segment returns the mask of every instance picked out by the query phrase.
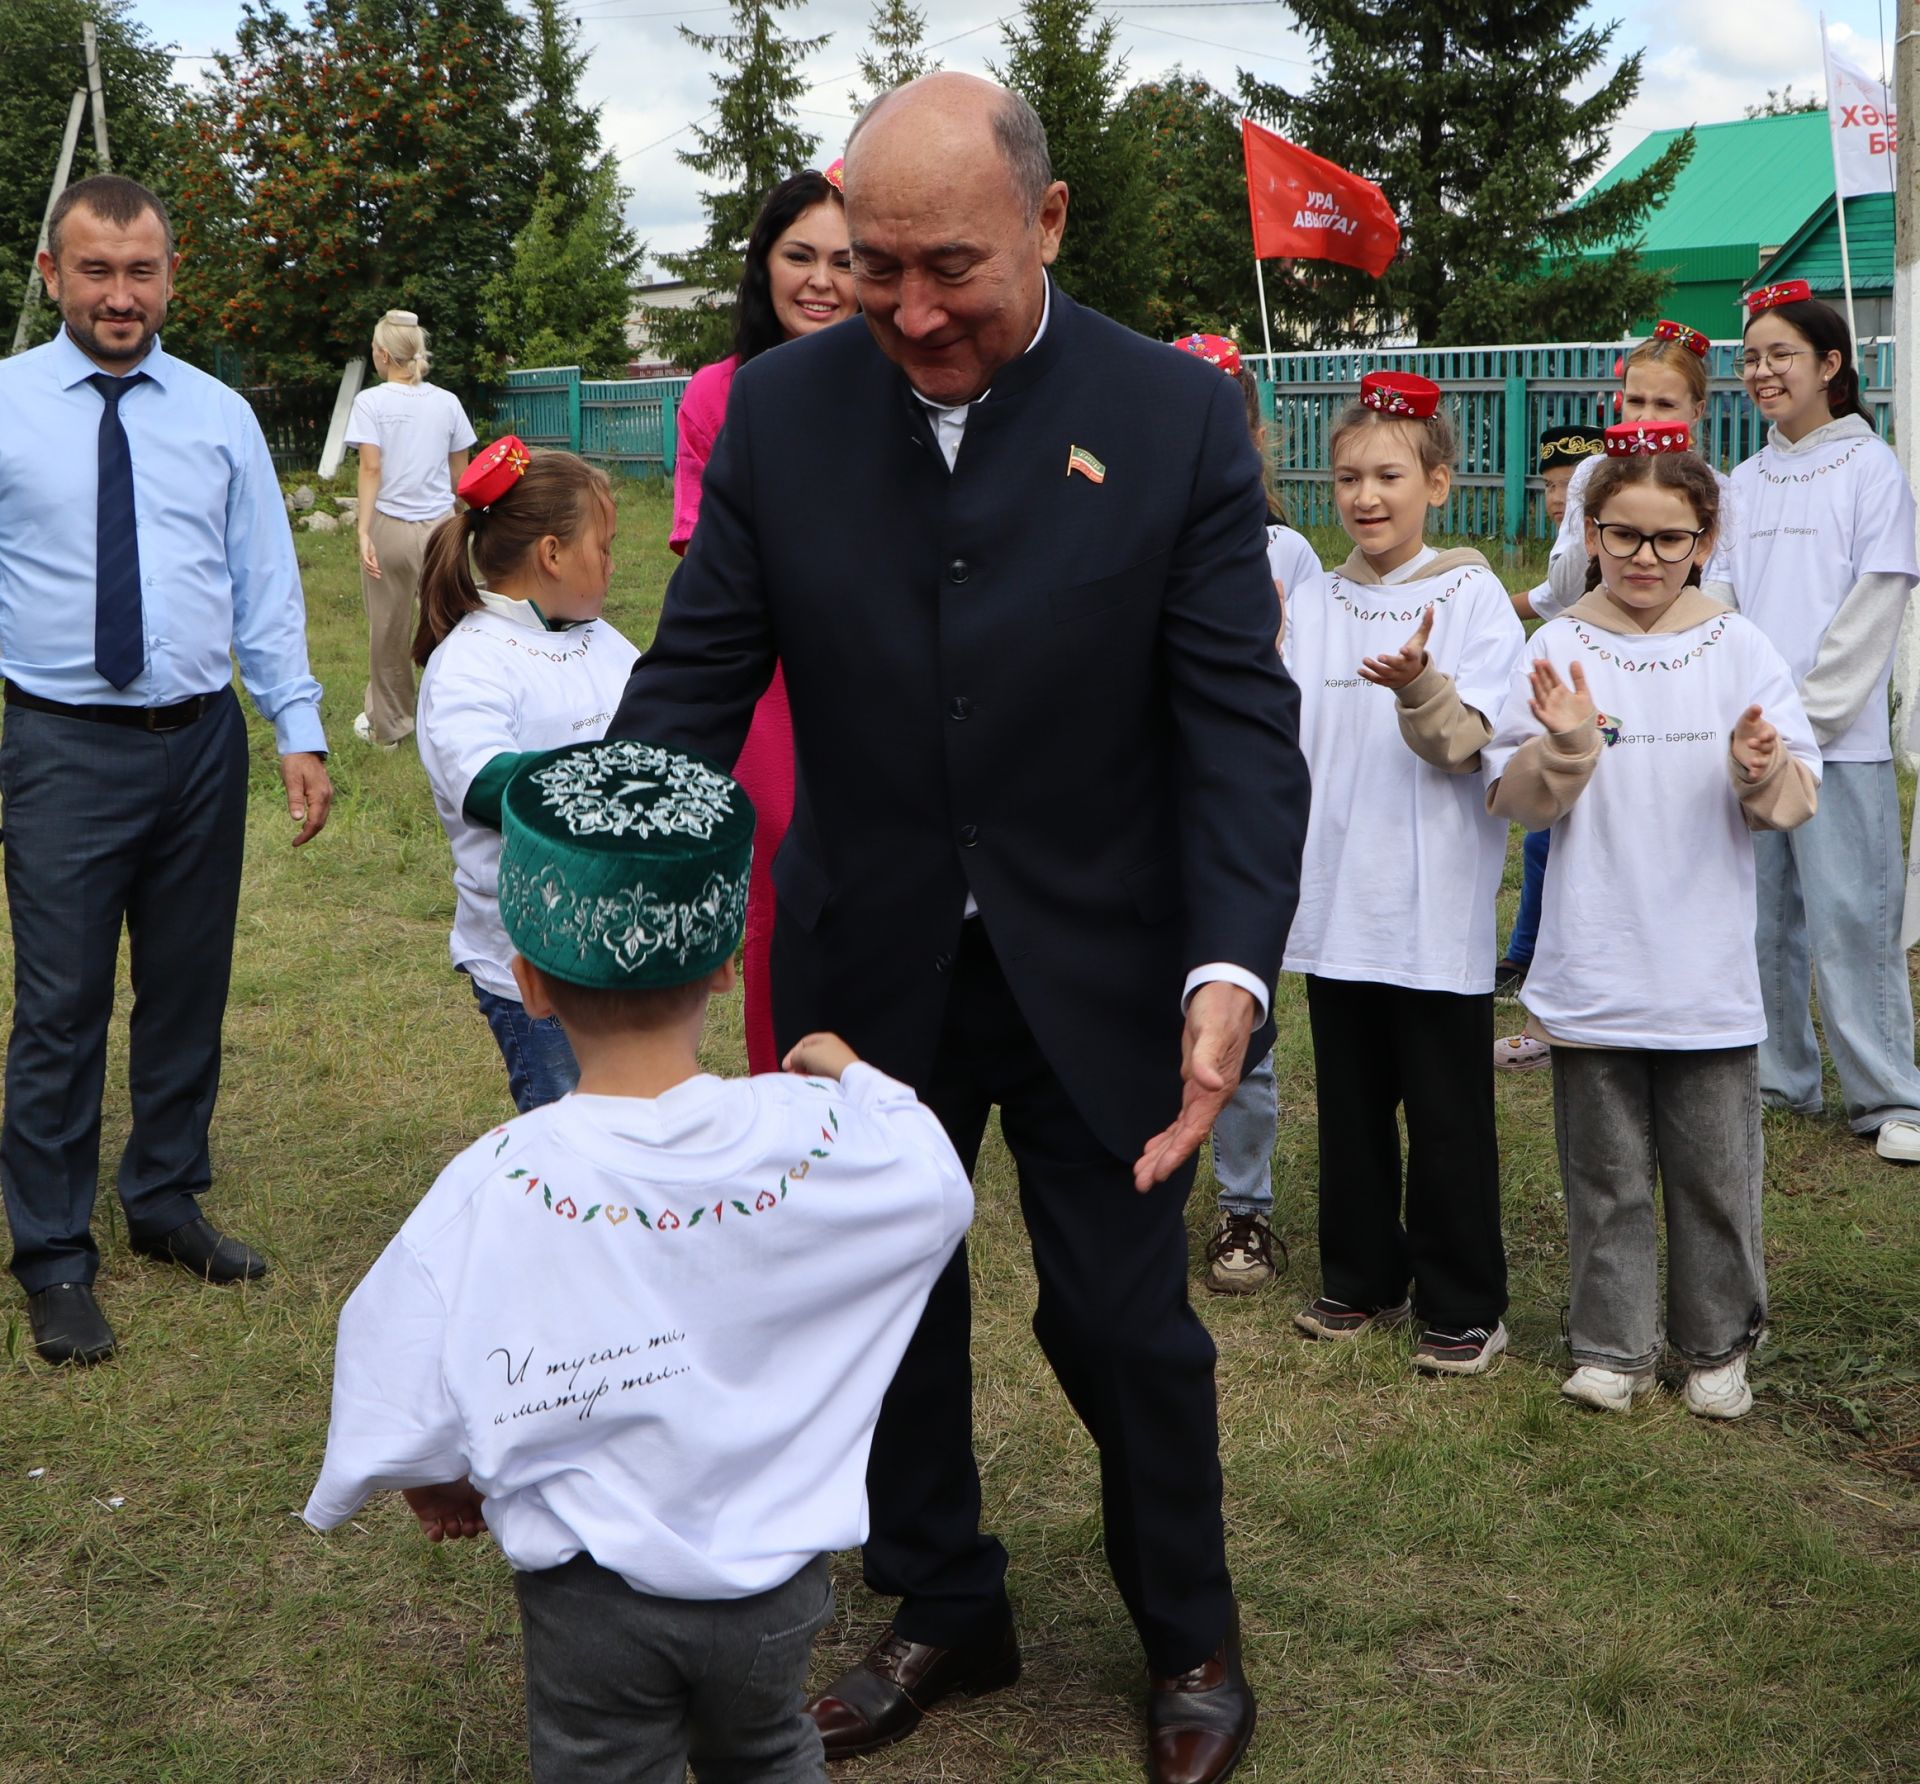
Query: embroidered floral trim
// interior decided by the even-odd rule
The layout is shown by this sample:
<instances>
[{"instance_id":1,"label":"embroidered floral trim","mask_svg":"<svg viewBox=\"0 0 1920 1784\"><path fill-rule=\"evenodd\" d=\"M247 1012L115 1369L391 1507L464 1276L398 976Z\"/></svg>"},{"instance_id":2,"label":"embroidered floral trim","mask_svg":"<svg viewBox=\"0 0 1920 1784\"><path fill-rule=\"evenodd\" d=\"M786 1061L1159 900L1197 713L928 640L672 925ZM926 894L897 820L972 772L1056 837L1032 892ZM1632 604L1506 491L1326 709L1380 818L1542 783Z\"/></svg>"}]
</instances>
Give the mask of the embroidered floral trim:
<instances>
[{"instance_id":1,"label":"embroidered floral trim","mask_svg":"<svg viewBox=\"0 0 1920 1784\"><path fill-rule=\"evenodd\" d=\"M1601 661L1617 667L1625 673L1642 673L1656 671L1678 671L1686 667L1719 641L1725 632L1729 616L1722 614L1706 638L1681 655L1671 659L1626 657L1605 646L1579 621L1569 621L1581 644Z\"/></svg>"},{"instance_id":2,"label":"embroidered floral trim","mask_svg":"<svg viewBox=\"0 0 1920 1784\"><path fill-rule=\"evenodd\" d=\"M712 873L692 901L666 901L640 884L614 894L579 893L569 889L563 868L548 862L521 886L504 888L508 897L538 912L538 925L548 947L556 950L570 940L579 963L609 953L622 971L631 974L662 954L684 966L691 959L709 957L741 932L749 889L747 876Z\"/></svg>"},{"instance_id":3,"label":"embroidered floral trim","mask_svg":"<svg viewBox=\"0 0 1920 1784\"><path fill-rule=\"evenodd\" d=\"M591 752L576 752L530 775L531 783L540 789L542 803L566 824L571 835L690 836L709 841L716 826L734 814L734 783L719 771L659 746L631 740L605 743Z\"/></svg>"},{"instance_id":4,"label":"embroidered floral trim","mask_svg":"<svg viewBox=\"0 0 1920 1784\"><path fill-rule=\"evenodd\" d=\"M1769 470L1770 449L1762 451L1757 464L1759 475L1772 485L1803 484L1844 466L1869 444L1865 439L1855 439L1845 452L1836 459L1805 472L1776 475Z\"/></svg>"},{"instance_id":5,"label":"embroidered floral trim","mask_svg":"<svg viewBox=\"0 0 1920 1784\"><path fill-rule=\"evenodd\" d=\"M637 1204L592 1203L583 1210L572 1195L555 1193L555 1186L521 1166L504 1173L504 1181L521 1184L523 1200L539 1190L542 1208L560 1219L584 1227L598 1219L607 1232L635 1219L640 1229L656 1233L690 1232L708 1220L710 1230L719 1228L730 1211L739 1219L774 1212L786 1201L790 1188L807 1180L817 1161L828 1160L841 1132L836 1109L829 1104L820 1133L821 1142L780 1176L778 1194L764 1188L756 1194L751 1208L740 1197L724 1196L713 1204L693 1207L684 1216L672 1206L660 1206L651 1212ZM805 1080L810 1088L831 1095L830 1085L814 1080Z\"/></svg>"},{"instance_id":6,"label":"embroidered floral trim","mask_svg":"<svg viewBox=\"0 0 1920 1784\"><path fill-rule=\"evenodd\" d=\"M1340 592L1343 587L1360 587L1346 582L1337 571L1329 573L1334 597L1348 612L1351 617L1360 621L1392 620L1401 623L1412 623L1421 620L1428 606L1441 607L1470 580L1474 573L1470 567L1432 601L1423 601L1410 610L1362 608L1352 599Z\"/></svg>"}]
</instances>

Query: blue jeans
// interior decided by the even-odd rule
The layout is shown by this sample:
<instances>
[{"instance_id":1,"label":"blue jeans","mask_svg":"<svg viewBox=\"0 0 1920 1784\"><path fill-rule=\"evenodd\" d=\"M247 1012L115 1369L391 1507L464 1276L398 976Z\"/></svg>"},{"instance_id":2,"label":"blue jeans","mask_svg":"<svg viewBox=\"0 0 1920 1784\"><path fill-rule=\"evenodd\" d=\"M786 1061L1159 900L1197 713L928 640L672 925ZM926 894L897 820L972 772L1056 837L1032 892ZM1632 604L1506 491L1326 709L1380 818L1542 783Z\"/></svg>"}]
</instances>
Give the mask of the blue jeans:
<instances>
[{"instance_id":1,"label":"blue jeans","mask_svg":"<svg viewBox=\"0 0 1920 1784\"><path fill-rule=\"evenodd\" d=\"M560 1022L553 1017L532 1019L519 1001L494 994L469 978L474 996L492 1031L507 1068L510 1093L517 1111L522 1114L560 1099L577 1087L581 1072Z\"/></svg>"},{"instance_id":2,"label":"blue jeans","mask_svg":"<svg viewBox=\"0 0 1920 1784\"><path fill-rule=\"evenodd\" d=\"M1920 1071L1916 1071L1914 1021L1905 956L1898 943L1904 881L1895 771L1892 763L1826 763L1816 816L1796 831L1757 835L1757 945L1768 1036L1758 1052L1763 1099L1810 1115L1822 1111L1821 1059L1809 1005L1810 990L1817 987L1824 1030L1852 1131L1870 1135L1890 1120L1920 1122Z\"/></svg>"},{"instance_id":3,"label":"blue jeans","mask_svg":"<svg viewBox=\"0 0 1920 1784\"><path fill-rule=\"evenodd\" d=\"M1534 956L1543 903L1544 881L1551 836L1550 828L1526 833L1523 845L1523 878L1520 901L1504 958L1515 965L1527 967Z\"/></svg>"},{"instance_id":4,"label":"blue jeans","mask_svg":"<svg viewBox=\"0 0 1920 1784\"><path fill-rule=\"evenodd\" d=\"M1250 1061L1237 1088L1216 1119L1212 1135L1214 1165L1221 1210L1231 1214L1271 1217L1274 1201L1271 1174L1277 1124L1277 1092L1271 1051L1256 1061Z\"/></svg>"}]
</instances>

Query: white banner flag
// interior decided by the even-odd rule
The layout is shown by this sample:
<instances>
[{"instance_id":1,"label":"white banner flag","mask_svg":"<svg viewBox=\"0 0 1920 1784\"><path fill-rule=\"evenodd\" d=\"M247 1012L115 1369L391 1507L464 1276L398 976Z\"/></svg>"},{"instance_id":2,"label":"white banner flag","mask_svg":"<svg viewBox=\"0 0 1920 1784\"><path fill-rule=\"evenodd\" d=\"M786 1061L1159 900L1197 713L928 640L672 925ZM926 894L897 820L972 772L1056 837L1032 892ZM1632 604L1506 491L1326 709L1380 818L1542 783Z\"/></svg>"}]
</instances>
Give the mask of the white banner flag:
<instances>
[{"instance_id":1,"label":"white banner flag","mask_svg":"<svg viewBox=\"0 0 1920 1784\"><path fill-rule=\"evenodd\" d=\"M1885 86L1862 69L1833 53L1829 42L1826 46L1829 118L1838 197L1843 198L1894 191L1898 125L1891 99Z\"/></svg>"}]
</instances>

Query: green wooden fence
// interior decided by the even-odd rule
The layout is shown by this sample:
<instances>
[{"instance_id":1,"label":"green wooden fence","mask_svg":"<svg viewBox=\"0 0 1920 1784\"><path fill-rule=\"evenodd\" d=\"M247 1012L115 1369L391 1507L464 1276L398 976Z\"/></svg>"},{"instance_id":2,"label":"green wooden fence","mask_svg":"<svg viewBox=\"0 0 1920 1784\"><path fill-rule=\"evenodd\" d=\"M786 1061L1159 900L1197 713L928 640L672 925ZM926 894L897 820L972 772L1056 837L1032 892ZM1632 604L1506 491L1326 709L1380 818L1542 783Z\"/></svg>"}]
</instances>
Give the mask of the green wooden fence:
<instances>
[{"instance_id":1,"label":"green wooden fence","mask_svg":"<svg viewBox=\"0 0 1920 1784\"><path fill-rule=\"evenodd\" d=\"M1251 356L1269 425L1269 440L1292 518L1300 524L1335 525L1328 446L1332 426L1366 370L1386 368L1420 372L1445 389L1461 442L1451 496L1435 530L1469 537L1517 539L1546 533L1544 503L1526 499L1542 485L1534 472L1535 440L1547 426L1576 423L1604 425L1613 419L1620 364L1631 342L1569 345L1344 351ZM678 408L688 381L684 377L612 381L583 379L577 367L511 371L494 423L537 447L563 447L632 476L671 476L676 456ZM1698 442L1711 463L1729 470L1763 444L1765 428L1733 372L1735 341L1711 347L1709 404ZM1863 344L1860 360L1868 405L1883 436L1890 431L1894 344L1883 339Z\"/></svg>"}]
</instances>

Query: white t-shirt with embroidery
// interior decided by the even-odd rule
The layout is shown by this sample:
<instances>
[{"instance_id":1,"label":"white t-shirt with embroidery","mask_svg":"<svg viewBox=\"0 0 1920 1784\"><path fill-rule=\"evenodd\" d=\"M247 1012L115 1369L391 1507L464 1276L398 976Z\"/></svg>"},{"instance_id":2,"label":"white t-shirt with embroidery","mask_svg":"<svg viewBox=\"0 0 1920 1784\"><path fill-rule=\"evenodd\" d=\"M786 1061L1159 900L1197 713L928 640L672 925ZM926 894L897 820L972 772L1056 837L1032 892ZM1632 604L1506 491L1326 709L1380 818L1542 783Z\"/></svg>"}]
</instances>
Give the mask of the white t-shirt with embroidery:
<instances>
[{"instance_id":1,"label":"white t-shirt with embroidery","mask_svg":"<svg viewBox=\"0 0 1920 1784\"><path fill-rule=\"evenodd\" d=\"M1589 561L1585 547L1585 491L1604 456L1590 456L1577 466L1568 487L1567 505L1550 555L1548 580L1529 594L1529 602L1537 618L1557 618L1581 598ZM1733 480L1716 468L1714 472L1722 503L1714 552L1702 572L1702 582L1737 588L1731 545L1738 523L1740 496Z\"/></svg>"},{"instance_id":2,"label":"white t-shirt with embroidery","mask_svg":"<svg viewBox=\"0 0 1920 1784\"><path fill-rule=\"evenodd\" d=\"M1814 666L1825 632L1860 576L1879 572L1917 579L1914 498L1894 454L1878 437L1856 433L1840 436L1803 455L1780 453L1771 443L1736 468L1740 524L1735 540L1735 571L1742 609L1778 647L1798 686ZM1893 657L1891 647L1873 692L1849 729L1825 748L1828 761L1876 762L1891 759L1887 695Z\"/></svg>"},{"instance_id":3,"label":"white t-shirt with embroidery","mask_svg":"<svg viewBox=\"0 0 1920 1784\"><path fill-rule=\"evenodd\" d=\"M509 964L514 952L497 910L500 833L465 816L463 805L476 775L501 753L545 750L603 738L639 652L606 619L599 619L562 631L548 632L528 604L483 591L486 607L463 617L429 657L419 688L416 737L433 798L453 854L456 913L449 946L454 964L491 993L519 1001Z\"/></svg>"},{"instance_id":4,"label":"white t-shirt with embroidery","mask_svg":"<svg viewBox=\"0 0 1920 1784\"><path fill-rule=\"evenodd\" d=\"M515 1569L550 1569L584 1551L642 1593L702 1601L770 1591L820 1553L857 1547L867 1536L865 1470L878 1409L936 1278L971 1221L969 1180L937 1120L906 1087L858 1063L837 1084L777 1074L732 1081L701 1075L653 1099L573 1094L497 1129L452 1161L351 1296L340 1315L327 1457L304 1514L320 1530L345 1522L374 1491L471 1479L484 1497L486 1523Z\"/></svg>"},{"instance_id":5,"label":"white t-shirt with embroidery","mask_svg":"<svg viewBox=\"0 0 1920 1784\"><path fill-rule=\"evenodd\" d=\"M1819 776L1820 754L1784 661L1756 625L1741 614L1725 612L1681 633L1622 635L1593 626L1579 614L1563 615L1533 633L1485 755L1489 784L1498 779L1522 743L1543 733L1529 709L1531 664L1545 657L1567 681L1571 664L1581 664L1598 711L1604 747L1593 776L1570 811L1555 824L1538 941L1522 995L1527 1008L1551 1036L1584 1045L1627 1049L1684 1050L1754 1046L1766 1037L1755 943L1755 849L1730 778L1731 729L1748 706L1758 702L1790 752Z\"/></svg>"},{"instance_id":6,"label":"white t-shirt with embroidery","mask_svg":"<svg viewBox=\"0 0 1920 1784\"><path fill-rule=\"evenodd\" d=\"M1267 551L1270 573L1283 591L1283 599L1290 601L1296 592L1306 595L1324 579L1325 571L1316 551L1309 541L1297 531L1285 525L1270 525L1267 529L1268 545Z\"/></svg>"},{"instance_id":7,"label":"white t-shirt with embroidery","mask_svg":"<svg viewBox=\"0 0 1920 1784\"><path fill-rule=\"evenodd\" d=\"M438 520L453 511L454 494L447 461L451 454L473 447L477 437L458 398L440 386L383 382L354 398L345 443L376 446L380 454L380 478L375 508L395 519L418 522Z\"/></svg>"},{"instance_id":8,"label":"white t-shirt with embroidery","mask_svg":"<svg viewBox=\"0 0 1920 1784\"><path fill-rule=\"evenodd\" d=\"M1297 911L1283 956L1285 971L1464 994L1491 992L1496 958L1494 906L1505 858L1507 824L1487 816L1482 773L1446 774L1415 757L1399 732L1395 694L1359 676L1362 658L1396 653L1416 630L1426 604L1436 607L1428 651L1432 665L1453 678L1463 703L1492 719L1503 698L1525 638L1503 585L1489 568L1466 566L1432 577L1421 574L1437 555L1429 549L1380 585L1361 585L1329 570L1305 599L1288 599L1282 655L1301 692L1301 741L1313 787Z\"/></svg>"}]
</instances>

